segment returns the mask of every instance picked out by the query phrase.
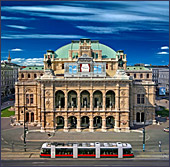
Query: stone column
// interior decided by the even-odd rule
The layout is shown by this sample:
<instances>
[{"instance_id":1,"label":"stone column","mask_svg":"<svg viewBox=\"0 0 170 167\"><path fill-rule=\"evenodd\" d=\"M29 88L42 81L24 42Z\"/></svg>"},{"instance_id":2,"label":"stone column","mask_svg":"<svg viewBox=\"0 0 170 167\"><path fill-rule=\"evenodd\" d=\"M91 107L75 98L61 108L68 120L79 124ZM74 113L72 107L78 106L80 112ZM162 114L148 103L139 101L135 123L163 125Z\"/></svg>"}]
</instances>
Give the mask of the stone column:
<instances>
[{"instance_id":1,"label":"stone column","mask_svg":"<svg viewBox=\"0 0 170 167\"><path fill-rule=\"evenodd\" d=\"M119 101L119 95L120 97L119 90L119 83L117 84L116 85L115 98L115 108L118 112L119 110L120 103L119 105L120 102Z\"/></svg>"},{"instance_id":2,"label":"stone column","mask_svg":"<svg viewBox=\"0 0 170 167\"><path fill-rule=\"evenodd\" d=\"M103 96L103 111L105 111L106 107L106 93L104 91Z\"/></svg>"},{"instance_id":3,"label":"stone column","mask_svg":"<svg viewBox=\"0 0 170 167\"><path fill-rule=\"evenodd\" d=\"M45 130L46 123L44 122L46 122L45 117L45 91L44 93L45 89L45 85L43 83L41 86L42 89L40 90L42 91L41 94L41 103L42 101L41 106L42 104L41 109L41 121L42 123L41 132L44 132Z\"/></svg>"},{"instance_id":4,"label":"stone column","mask_svg":"<svg viewBox=\"0 0 170 167\"><path fill-rule=\"evenodd\" d=\"M65 93L65 111L67 111L68 107L68 96L66 95L68 95L66 91Z\"/></svg>"},{"instance_id":5,"label":"stone column","mask_svg":"<svg viewBox=\"0 0 170 167\"><path fill-rule=\"evenodd\" d=\"M93 94L90 94L90 111L93 111Z\"/></svg>"},{"instance_id":6,"label":"stone column","mask_svg":"<svg viewBox=\"0 0 170 167\"><path fill-rule=\"evenodd\" d=\"M31 112L29 112L29 123L31 123Z\"/></svg>"},{"instance_id":7,"label":"stone column","mask_svg":"<svg viewBox=\"0 0 170 167\"><path fill-rule=\"evenodd\" d=\"M41 132L44 132L45 130L45 126L44 113L45 115L44 110L41 114L42 117L41 118L42 125L41 130Z\"/></svg>"},{"instance_id":8,"label":"stone column","mask_svg":"<svg viewBox=\"0 0 170 167\"><path fill-rule=\"evenodd\" d=\"M68 132L68 119L66 117L64 120L64 132Z\"/></svg>"},{"instance_id":9,"label":"stone column","mask_svg":"<svg viewBox=\"0 0 170 167\"><path fill-rule=\"evenodd\" d=\"M106 118L104 118L106 117L102 118L102 132L106 132L107 131L106 128Z\"/></svg>"},{"instance_id":10,"label":"stone column","mask_svg":"<svg viewBox=\"0 0 170 167\"><path fill-rule=\"evenodd\" d=\"M119 118L119 114L121 113L116 113L115 120L115 122L114 131L118 132L119 130L119 120L120 122Z\"/></svg>"},{"instance_id":11,"label":"stone column","mask_svg":"<svg viewBox=\"0 0 170 167\"><path fill-rule=\"evenodd\" d=\"M90 118L90 124L89 128L90 132L94 132L93 122L93 118Z\"/></svg>"},{"instance_id":12,"label":"stone column","mask_svg":"<svg viewBox=\"0 0 170 167\"><path fill-rule=\"evenodd\" d=\"M79 132L81 132L81 120L79 116L77 119L77 127L76 131Z\"/></svg>"},{"instance_id":13,"label":"stone column","mask_svg":"<svg viewBox=\"0 0 170 167\"><path fill-rule=\"evenodd\" d=\"M78 111L80 111L80 91L77 96L78 103L76 104L78 104L77 107Z\"/></svg>"}]
</instances>

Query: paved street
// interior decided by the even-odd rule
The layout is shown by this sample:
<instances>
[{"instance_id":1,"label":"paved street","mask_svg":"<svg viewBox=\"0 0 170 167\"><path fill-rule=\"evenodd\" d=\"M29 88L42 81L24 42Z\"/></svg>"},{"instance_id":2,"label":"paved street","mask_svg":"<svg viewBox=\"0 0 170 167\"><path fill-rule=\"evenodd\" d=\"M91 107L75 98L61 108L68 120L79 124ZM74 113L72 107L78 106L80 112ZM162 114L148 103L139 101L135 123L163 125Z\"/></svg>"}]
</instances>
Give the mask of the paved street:
<instances>
[{"instance_id":1,"label":"paved street","mask_svg":"<svg viewBox=\"0 0 170 167\"><path fill-rule=\"evenodd\" d=\"M95 160L87 159L85 160L81 159L77 159L75 160L16 160L18 161L12 160L3 160L1 164L1 166L39 166L68 166L83 166L81 167L90 166L128 166L169 166L169 160L134 160L122 160L110 160L106 159L100 160L93 159Z\"/></svg>"},{"instance_id":2,"label":"paved street","mask_svg":"<svg viewBox=\"0 0 170 167\"><path fill-rule=\"evenodd\" d=\"M108 132L93 132L95 133L87 132L73 132L73 131L68 133L62 132L60 131L55 133L54 136L49 137L46 133L42 133L38 131L31 131L34 130L40 130L36 128L38 127L31 127L30 125L29 130L30 131L27 135L27 150L30 151L39 151L41 146L43 142L49 141L52 142L52 141L77 142L97 141L104 142L127 142L131 144L132 144L134 152L135 151L142 151L143 136L142 132L141 134L142 129L138 129L137 131L132 131L128 133ZM13 143L13 147L14 151L20 150L24 150L23 147L23 126L15 126L13 127L9 125L9 118L2 118L1 125L2 123L1 140L1 144L2 150L11 151L12 147L12 141ZM159 151L158 144L159 141L163 142L162 143L162 151L170 152L169 151L169 133L164 132L162 128L169 126L169 120L168 122L164 122L163 121L161 125L151 125L146 127L146 152L155 151Z\"/></svg>"}]
</instances>

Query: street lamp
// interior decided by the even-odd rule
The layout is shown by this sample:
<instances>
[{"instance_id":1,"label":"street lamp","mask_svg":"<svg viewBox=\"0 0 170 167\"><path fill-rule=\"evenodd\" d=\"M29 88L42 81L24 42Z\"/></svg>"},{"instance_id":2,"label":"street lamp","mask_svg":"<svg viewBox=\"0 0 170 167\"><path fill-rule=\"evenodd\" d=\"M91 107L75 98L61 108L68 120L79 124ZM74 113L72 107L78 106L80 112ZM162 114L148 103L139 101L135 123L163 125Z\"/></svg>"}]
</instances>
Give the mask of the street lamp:
<instances>
[{"instance_id":1,"label":"street lamp","mask_svg":"<svg viewBox=\"0 0 170 167\"><path fill-rule=\"evenodd\" d=\"M26 99L25 94L25 86L24 89L24 150L26 153L26 133L25 120L25 97Z\"/></svg>"}]
</instances>

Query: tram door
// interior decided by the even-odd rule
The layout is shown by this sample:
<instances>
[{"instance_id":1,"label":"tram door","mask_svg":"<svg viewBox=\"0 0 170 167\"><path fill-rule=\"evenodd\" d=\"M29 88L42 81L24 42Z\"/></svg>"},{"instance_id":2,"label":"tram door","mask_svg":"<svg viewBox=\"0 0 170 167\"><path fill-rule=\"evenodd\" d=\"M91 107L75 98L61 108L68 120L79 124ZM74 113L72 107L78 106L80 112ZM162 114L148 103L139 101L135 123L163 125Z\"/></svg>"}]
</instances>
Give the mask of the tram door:
<instances>
[{"instance_id":1,"label":"tram door","mask_svg":"<svg viewBox=\"0 0 170 167\"><path fill-rule=\"evenodd\" d=\"M78 158L78 151L77 144L73 144L73 158Z\"/></svg>"},{"instance_id":2,"label":"tram door","mask_svg":"<svg viewBox=\"0 0 170 167\"><path fill-rule=\"evenodd\" d=\"M118 158L123 158L123 150L122 143L117 143L118 147Z\"/></svg>"},{"instance_id":3,"label":"tram door","mask_svg":"<svg viewBox=\"0 0 170 167\"><path fill-rule=\"evenodd\" d=\"M98 142L95 143L96 151L96 158L100 158L100 143Z\"/></svg>"},{"instance_id":4,"label":"tram door","mask_svg":"<svg viewBox=\"0 0 170 167\"><path fill-rule=\"evenodd\" d=\"M51 158L55 158L55 145L51 145Z\"/></svg>"}]
</instances>

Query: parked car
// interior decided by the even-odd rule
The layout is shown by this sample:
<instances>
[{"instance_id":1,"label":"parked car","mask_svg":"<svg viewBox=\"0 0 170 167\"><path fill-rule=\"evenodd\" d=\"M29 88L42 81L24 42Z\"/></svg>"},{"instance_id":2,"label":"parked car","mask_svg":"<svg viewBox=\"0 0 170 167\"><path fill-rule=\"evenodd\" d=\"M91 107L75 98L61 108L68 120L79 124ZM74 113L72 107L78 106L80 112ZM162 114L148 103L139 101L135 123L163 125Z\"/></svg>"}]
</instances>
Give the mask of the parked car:
<instances>
[{"instance_id":1,"label":"parked car","mask_svg":"<svg viewBox=\"0 0 170 167\"><path fill-rule=\"evenodd\" d=\"M165 128L164 127L164 132L169 132L169 127Z\"/></svg>"}]
</instances>

